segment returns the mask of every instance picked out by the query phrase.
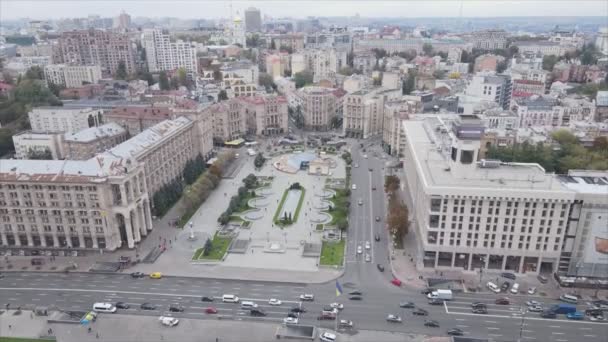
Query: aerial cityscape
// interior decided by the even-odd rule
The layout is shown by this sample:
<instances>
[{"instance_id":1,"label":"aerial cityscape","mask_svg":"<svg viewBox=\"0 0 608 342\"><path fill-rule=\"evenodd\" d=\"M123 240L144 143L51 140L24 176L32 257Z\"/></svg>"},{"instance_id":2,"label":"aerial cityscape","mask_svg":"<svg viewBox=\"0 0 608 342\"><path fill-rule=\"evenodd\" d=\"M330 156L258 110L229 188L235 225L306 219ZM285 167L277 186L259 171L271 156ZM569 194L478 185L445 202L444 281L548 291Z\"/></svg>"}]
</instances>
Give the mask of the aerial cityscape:
<instances>
[{"instance_id":1,"label":"aerial cityscape","mask_svg":"<svg viewBox=\"0 0 608 342\"><path fill-rule=\"evenodd\" d=\"M260 342L282 339L333 342L597 342L608 340L608 1L349 1L345 0L183 1L48 1L0 1L0 342L56 341L61 342L111 341Z\"/></svg>"}]
</instances>

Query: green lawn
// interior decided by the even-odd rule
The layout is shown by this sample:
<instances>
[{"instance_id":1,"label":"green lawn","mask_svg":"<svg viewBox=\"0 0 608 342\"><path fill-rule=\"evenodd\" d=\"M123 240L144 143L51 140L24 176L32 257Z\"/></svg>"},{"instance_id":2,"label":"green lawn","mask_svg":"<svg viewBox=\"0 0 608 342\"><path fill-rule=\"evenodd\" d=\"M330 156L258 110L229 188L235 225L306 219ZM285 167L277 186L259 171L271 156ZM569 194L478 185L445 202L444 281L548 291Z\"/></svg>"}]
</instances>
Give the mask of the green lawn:
<instances>
[{"instance_id":1,"label":"green lawn","mask_svg":"<svg viewBox=\"0 0 608 342\"><path fill-rule=\"evenodd\" d=\"M347 220L348 213L348 209L347 204L349 197L347 194L346 190L336 190L336 196L329 199L332 203L332 209L325 211L332 216L332 220L328 225L334 225L341 220Z\"/></svg>"},{"instance_id":2,"label":"green lawn","mask_svg":"<svg viewBox=\"0 0 608 342\"><path fill-rule=\"evenodd\" d=\"M245 195L240 198L238 205L234 212L239 213L248 210L253 208L248 205L248 201L254 198L256 198L251 194L251 190L248 190L248 191Z\"/></svg>"},{"instance_id":3,"label":"green lawn","mask_svg":"<svg viewBox=\"0 0 608 342\"><path fill-rule=\"evenodd\" d=\"M286 189L283 194L283 195L275 212L275 214L273 218L273 222L277 223L277 220L280 213L283 205L287 196L289 189Z\"/></svg>"},{"instance_id":4,"label":"green lawn","mask_svg":"<svg viewBox=\"0 0 608 342\"><path fill-rule=\"evenodd\" d=\"M221 260L225 254L231 242L232 238L226 237L221 237L216 233L212 241L212 247L210 252L207 256L203 255L203 247L196 250L192 259L193 260Z\"/></svg>"},{"instance_id":5,"label":"green lawn","mask_svg":"<svg viewBox=\"0 0 608 342\"><path fill-rule=\"evenodd\" d=\"M0 342L32 342L51 341L56 341L56 339L54 338L37 339L29 338L25 338L7 337L0 337Z\"/></svg>"},{"instance_id":6,"label":"green lawn","mask_svg":"<svg viewBox=\"0 0 608 342\"><path fill-rule=\"evenodd\" d=\"M323 241L321 254L320 261L320 265L335 265L340 266L343 264L344 254L345 240L343 239L338 242L329 242Z\"/></svg>"},{"instance_id":7,"label":"green lawn","mask_svg":"<svg viewBox=\"0 0 608 342\"><path fill-rule=\"evenodd\" d=\"M285 201L288 193L291 189L287 189L285 190L278 207L273 218L273 222L278 226L283 227L296 222L302 206L306 191L304 187L299 188L301 191L300 196L296 210L292 218L291 223L285 224L280 220L279 216Z\"/></svg>"}]
</instances>

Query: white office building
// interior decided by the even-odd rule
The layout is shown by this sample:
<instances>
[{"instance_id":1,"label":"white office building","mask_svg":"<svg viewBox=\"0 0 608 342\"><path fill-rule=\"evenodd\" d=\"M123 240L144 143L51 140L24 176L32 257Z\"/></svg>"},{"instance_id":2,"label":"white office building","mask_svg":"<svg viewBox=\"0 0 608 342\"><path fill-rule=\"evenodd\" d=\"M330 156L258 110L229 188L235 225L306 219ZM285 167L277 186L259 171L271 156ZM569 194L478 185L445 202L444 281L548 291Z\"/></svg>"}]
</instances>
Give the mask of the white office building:
<instances>
[{"instance_id":1,"label":"white office building","mask_svg":"<svg viewBox=\"0 0 608 342\"><path fill-rule=\"evenodd\" d=\"M47 82L62 86L69 88L81 87L84 84L95 84L102 78L101 67L98 65L80 66L74 65L54 64L52 65L48 65L44 67L44 71Z\"/></svg>"},{"instance_id":2,"label":"white office building","mask_svg":"<svg viewBox=\"0 0 608 342\"><path fill-rule=\"evenodd\" d=\"M28 114L30 123L32 130L36 132L59 133L74 133L90 127L100 125L102 112L99 110L95 110L92 108L77 108L55 107L38 107L33 109Z\"/></svg>"},{"instance_id":3,"label":"white office building","mask_svg":"<svg viewBox=\"0 0 608 342\"><path fill-rule=\"evenodd\" d=\"M183 68L192 76L197 74L197 68L196 47L193 43L183 41L171 42L169 32L165 30L157 29L145 29L142 35L142 45L146 52L146 58L148 65L149 72L169 71Z\"/></svg>"}]
</instances>

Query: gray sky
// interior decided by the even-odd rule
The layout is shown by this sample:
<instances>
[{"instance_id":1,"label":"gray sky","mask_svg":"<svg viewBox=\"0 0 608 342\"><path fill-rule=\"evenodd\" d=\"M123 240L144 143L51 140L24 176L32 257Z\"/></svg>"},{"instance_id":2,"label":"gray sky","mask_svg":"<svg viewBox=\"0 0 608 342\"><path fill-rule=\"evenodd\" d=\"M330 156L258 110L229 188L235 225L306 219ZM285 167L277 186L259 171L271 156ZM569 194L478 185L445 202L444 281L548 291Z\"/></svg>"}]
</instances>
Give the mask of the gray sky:
<instances>
[{"instance_id":1,"label":"gray sky","mask_svg":"<svg viewBox=\"0 0 608 342\"><path fill-rule=\"evenodd\" d=\"M243 10L250 6L259 8L263 14L273 17L338 16L352 16L358 13L363 17L459 17L461 3L463 16L468 17L542 16L595 16L608 15L608 0L532 0L510 1L480 0L445 0L441 1L431 0L421 1L405 0L379 1L327 0L275 0L253 1L232 1L234 12ZM24 0L0 0L0 20L5 19L27 18L38 19L76 17L84 17L90 14L95 14L104 17L115 17L123 10L133 16L161 17L165 16L185 18L210 18L228 17L230 13L229 0L77 0L65 1L43 0L32 1Z\"/></svg>"}]
</instances>

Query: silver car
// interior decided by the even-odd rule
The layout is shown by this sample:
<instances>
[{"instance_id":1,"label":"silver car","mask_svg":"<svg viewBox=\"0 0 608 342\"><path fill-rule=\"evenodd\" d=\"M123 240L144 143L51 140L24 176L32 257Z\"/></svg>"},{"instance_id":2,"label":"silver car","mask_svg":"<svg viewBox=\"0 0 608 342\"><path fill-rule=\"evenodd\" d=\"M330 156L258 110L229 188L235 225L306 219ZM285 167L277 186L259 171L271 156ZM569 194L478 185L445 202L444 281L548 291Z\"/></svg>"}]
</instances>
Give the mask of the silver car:
<instances>
[{"instance_id":1,"label":"silver car","mask_svg":"<svg viewBox=\"0 0 608 342\"><path fill-rule=\"evenodd\" d=\"M367 253L366 253L365 257L365 261L367 262L371 262L371 255Z\"/></svg>"}]
</instances>

